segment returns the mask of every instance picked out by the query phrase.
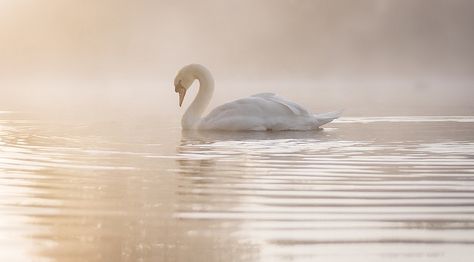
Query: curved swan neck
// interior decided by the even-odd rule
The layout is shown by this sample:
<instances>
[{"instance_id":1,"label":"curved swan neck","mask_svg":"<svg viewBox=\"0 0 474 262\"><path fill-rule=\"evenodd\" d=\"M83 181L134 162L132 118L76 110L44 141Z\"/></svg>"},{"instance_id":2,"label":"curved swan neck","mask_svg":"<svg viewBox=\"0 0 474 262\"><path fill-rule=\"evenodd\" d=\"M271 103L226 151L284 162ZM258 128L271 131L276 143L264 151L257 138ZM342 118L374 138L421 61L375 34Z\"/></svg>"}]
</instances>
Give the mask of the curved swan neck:
<instances>
[{"instance_id":1,"label":"curved swan neck","mask_svg":"<svg viewBox=\"0 0 474 262\"><path fill-rule=\"evenodd\" d=\"M182 127L185 129L195 129L199 123L203 114L211 99L213 94L214 88L214 80L211 74L204 66L198 65L193 64L188 66L193 78L199 80L199 90L195 98L184 114L182 120Z\"/></svg>"}]
</instances>

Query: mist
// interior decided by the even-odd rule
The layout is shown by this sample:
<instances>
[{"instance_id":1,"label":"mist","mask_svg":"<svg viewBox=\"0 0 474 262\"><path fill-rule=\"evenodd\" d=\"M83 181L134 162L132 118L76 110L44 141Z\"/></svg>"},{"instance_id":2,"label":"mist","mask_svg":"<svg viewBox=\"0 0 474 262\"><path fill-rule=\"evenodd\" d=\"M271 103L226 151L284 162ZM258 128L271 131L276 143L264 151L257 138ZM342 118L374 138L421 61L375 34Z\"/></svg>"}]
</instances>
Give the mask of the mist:
<instances>
[{"instance_id":1,"label":"mist","mask_svg":"<svg viewBox=\"0 0 474 262\"><path fill-rule=\"evenodd\" d=\"M113 0L92 1L52 0L5 0L0 2L0 110L44 110L48 112L87 112L91 115L106 114L150 114L178 117L183 109L178 109L173 79L177 71L186 64L199 63L209 68L216 79L216 91L212 104L216 105L243 96L261 92L274 92L306 105L310 110L319 111L345 108L348 115L361 115L472 114L474 110L473 102L474 48L474 2L467 0L444 1L440 0L401 1L397 0L323 1L304 0L220 1L147 1Z\"/></svg>"},{"instance_id":2,"label":"mist","mask_svg":"<svg viewBox=\"0 0 474 262\"><path fill-rule=\"evenodd\" d=\"M300 261L430 261L473 261L474 247L474 0L0 0L0 253L1 261ZM191 108L200 83L195 78L202 80L203 91ZM208 69L215 80L214 90Z\"/></svg>"}]
</instances>

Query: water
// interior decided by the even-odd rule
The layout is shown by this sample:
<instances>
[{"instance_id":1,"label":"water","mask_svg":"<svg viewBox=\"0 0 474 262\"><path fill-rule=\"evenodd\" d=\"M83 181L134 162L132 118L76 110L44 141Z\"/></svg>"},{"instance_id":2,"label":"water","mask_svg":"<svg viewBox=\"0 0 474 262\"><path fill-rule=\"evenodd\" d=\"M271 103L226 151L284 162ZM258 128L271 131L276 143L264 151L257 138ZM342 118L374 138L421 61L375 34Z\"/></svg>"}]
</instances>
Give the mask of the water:
<instances>
[{"instance_id":1,"label":"water","mask_svg":"<svg viewBox=\"0 0 474 262\"><path fill-rule=\"evenodd\" d=\"M0 261L321 261L468 261L474 254L474 117L343 117L320 132L230 133L181 133L177 122L157 123L151 119L95 122L56 122L34 119L24 114L3 111L0 117Z\"/></svg>"}]
</instances>

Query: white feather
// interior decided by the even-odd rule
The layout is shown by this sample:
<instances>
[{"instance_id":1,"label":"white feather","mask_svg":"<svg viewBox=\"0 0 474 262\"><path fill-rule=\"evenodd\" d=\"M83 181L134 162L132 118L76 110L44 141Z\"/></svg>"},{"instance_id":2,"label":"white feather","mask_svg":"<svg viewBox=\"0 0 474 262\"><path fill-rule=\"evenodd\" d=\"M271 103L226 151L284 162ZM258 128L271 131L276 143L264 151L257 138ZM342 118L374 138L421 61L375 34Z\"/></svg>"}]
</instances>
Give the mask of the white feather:
<instances>
[{"instance_id":1,"label":"white feather","mask_svg":"<svg viewBox=\"0 0 474 262\"><path fill-rule=\"evenodd\" d=\"M198 65L190 65L185 67L178 73L176 82L180 82L180 77L184 79L186 74L191 74L200 81L200 89L196 98L188 109L183 117L182 124L184 129L222 130L233 131L251 130L255 131L282 130L310 130L317 129L322 125L330 122L339 117L341 112L336 112L314 115L310 113L303 107L293 102L286 100L271 93L262 93L223 104L217 107L209 113L205 118L192 112L203 112L209 101L212 95L213 87L213 81L209 71L202 66Z\"/></svg>"}]
</instances>

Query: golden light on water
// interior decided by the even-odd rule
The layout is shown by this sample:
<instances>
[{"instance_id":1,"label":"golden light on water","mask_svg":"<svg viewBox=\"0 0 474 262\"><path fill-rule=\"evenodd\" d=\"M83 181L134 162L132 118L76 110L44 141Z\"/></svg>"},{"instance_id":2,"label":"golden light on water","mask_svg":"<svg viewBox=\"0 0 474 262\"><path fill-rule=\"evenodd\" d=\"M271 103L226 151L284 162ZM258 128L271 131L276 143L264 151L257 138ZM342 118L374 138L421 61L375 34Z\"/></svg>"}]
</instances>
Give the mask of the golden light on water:
<instances>
[{"instance_id":1,"label":"golden light on water","mask_svg":"<svg viewBox=\"0 0 474 262\"><path fill-rule=\"evenodd\" d=\"M91 1L63 0L0 0L0 261L71 261L79 259L94 261L312 261L319 258L328 261L404 261L408 259L433 261L462 261L473 257L474 155L474 31L473 0L359 0L228 0L173 0L151 1L113 0ZM211 107L259 92L274 92L317 112L346 109L340 119L315 132L242 132L238 133L182 132L179 120L197 92L198 82L189 91L181 109L172 83L178 69L189 63L201 63L210 69L217 83Z\"/></svg>"}]
</instances>

